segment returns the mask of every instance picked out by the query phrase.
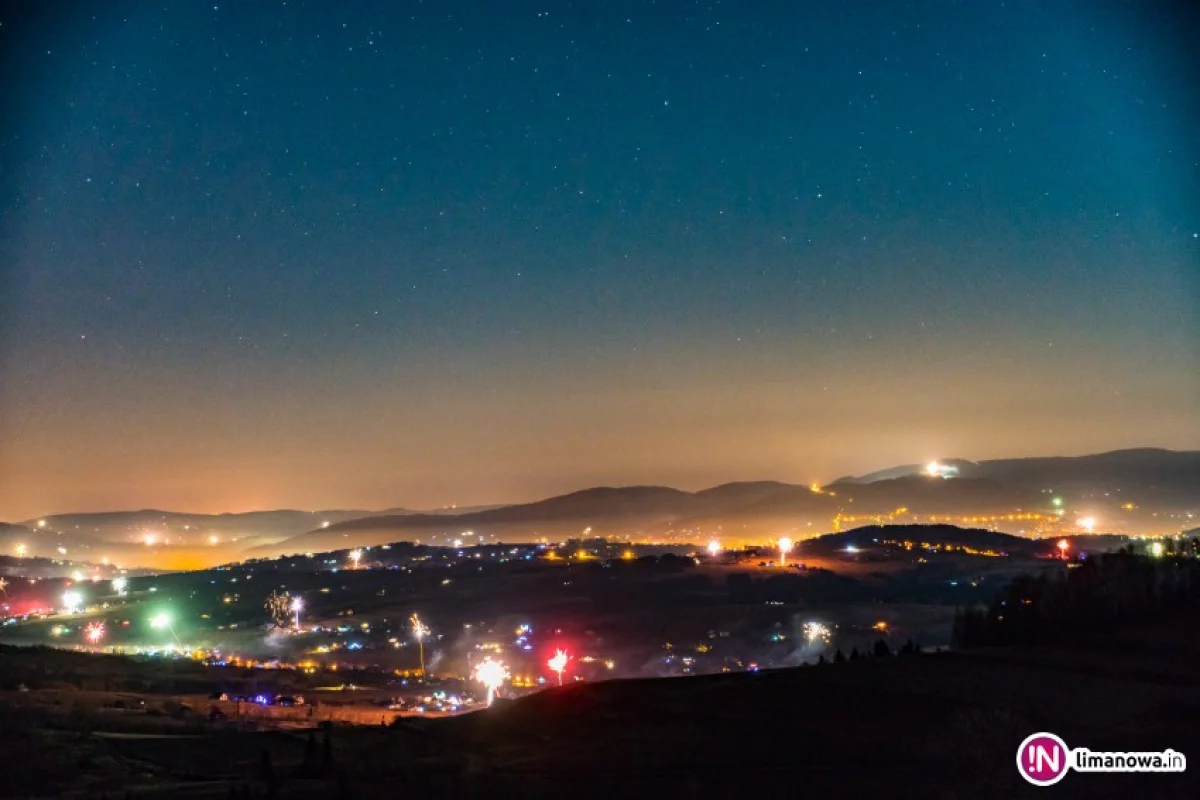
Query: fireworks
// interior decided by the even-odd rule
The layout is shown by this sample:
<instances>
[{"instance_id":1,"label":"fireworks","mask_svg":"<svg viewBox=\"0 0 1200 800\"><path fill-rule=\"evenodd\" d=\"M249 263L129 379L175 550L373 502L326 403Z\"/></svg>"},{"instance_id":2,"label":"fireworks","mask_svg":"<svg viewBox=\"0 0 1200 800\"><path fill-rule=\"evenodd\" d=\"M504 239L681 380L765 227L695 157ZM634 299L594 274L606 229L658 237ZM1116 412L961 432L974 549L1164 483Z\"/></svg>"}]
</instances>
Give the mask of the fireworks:
<instances>
[{"instance_id":1,"label":"fireworks","mask_svg":"<svg viewBox=\"0 0 1200 800\"><path fill-rule=\"evenodd\" d=\"M1061 557L1065 559L1067 557L1067 553L1070 547L1069 540L1063 539L1056 544L1061 554Z\"/></svg>"},{"instance_id":2,"label":"fireworks","mask_svg":"<svg viewBox=\"0 0 1200 800\"><path fill-rule=\"evenodd\" d=\"M418 643L421 673L422 677L425 678L425 666L423 650L423 640L430 632L429 628L420 620L418 614L414 612L411 617L411 622L413 635Z\"/></svg>"},{"instance_id":3,"label":"fireworks","mask_svg":"<svg viewBox=\"0 0 1200 800\"><path fill-rule=\"evenodd\" d=\"M125 596L127 592L127 587L128 583L126 579L122 577L112 579L111 584L111 590L119 596Z\"/></svg>"},{"instance_id":4,"label":"fireworks","mask_svg":"<svg viewBox=\"0 0 1200 800\"><path fill-rule=\"evenodd\" d=\"M356 549L350 552L349 555L350 560L352 561L355 569L358 569L363 554L361 550Z\"/></svg>"},{"instance_id":5,"label":"fireworks","mask_svg":"<svg viewBox=\"0 0 1200 800\"><path fill-rule=\"evenodd\" d=\"M781 556L781 565L785 565L787 556L793 547L793 542L789 537L784 537L778 540L778 546Z\"/></svg>"},{"instance_id":6,"label":"fireworks","mask_svg":"<svg viewBox=\"0 0 1200 800\"><path fill-rule=\"evenodd\" d=\"M291 599L290 608L294 615L294 623L297 630L300 628L300 614L304 606L303 598L297 596L297 597Z\"/></svg>"},{"instance_id":7,"label":"fireworks","mask_svg":"<svg viewBox=\"0 0 1200 800\"><path fill-rule=\"evenodd\" d=\"M165 629L169 631L175 639L177 644L182 648L182 643L174 629L172 623L172 618L170 614L166 612L159 612L149 620L151 627L157 630Z\"/></svg>"},{"instance_id":8,"label":"fireworks","mask_svg":"<svg viewBox=\"0 0 1200 800\"><path fill-rule=\"evenodd\" d=\"M84 630L84 635L87 642L93 645L99 644L104 639L106 632L106 625L102 622L97 621L88 624Z\"/></svg>"},{"instance_id":9,"label":"fireworks","mask_svg":"<svg viewBox=\"0 0 1200 800\"><path fill-rule=\"evenodd\" d=\"M7 588L8 583L6 579L0 577L0 592L3 592L6 596L8 595Z\"/></svg>"},{"instance_id":10,"label":"fireworks","mask_svg":"<svg viewBox=\"0 0 1200 800\"><path fill-rule=\"evenodd\" d=\"M14 548L16 556L19 558L23 558L27 555L28 549L26 544L22 543L17 543Z\"/></svg>"},{"instance_id":11,"label":"fireworks","mask_svg":"<svg viewBox=\"0 0 1200 800\"><path fill-rule=\"evenodd\" d=\"M569 656L566 650L560 649L556 649L555 655L547 661L548 667L557 674L559 686L562 686L562 674L569 660Z\"/></svg>"},{"instance_id":12,"label":"fireworks","mask_svg":"<svg viewBox=\"0 0 1200 800\"><path fill-rule=\"evenodd\" d=\"M714 538L707 544L707 550L710 556L714 558L718 557L720 554L722 549L719 541Z\"/></svg>"},{"instance_id":13,"label":"fireworks","mask_svg":"<svg viewBox=\"0 0 1200 800\"><path fill-rule=\"evenodd\" d=\"M284 628L289 625L293 611L292 600L289 594L285 592L281 593L273 591L266 599L264 606L278 627Z\"/></svg>"},{"instance_id":14,"label":"fireworks","mask_svg":"<svg viewBox=\"0 0 1200 800\"><path fill-rule=\"evenodd\" d=\"M63 607L66 613L75 613L81 610L83 605L83 597L78 591L65 591L62 596Z\"/></svg>"},{"instance_id":15,"label":"fireworks","mask_svg":"<svg viewBox=\"0 0 1200 800\"><path fill-rule=\"evenodd\" d=\"M829 628L822 623L813 621L807 623L803 626L804 636L807 643L811 645L817 644L822 645L827 645L831 642L832 634Z\"/></svg>"},{"instance_id":16,"label":"fireworks","mask_svg":"<svg viewBox=\"0 0 1200 800\"><path fill-rule=\"evenodd\" d=\"M487 689L487 705L489 706L493 703L495 692L509 676L509 670L503 663L488 657L474 667L474 679Z\"/></svg>"}]
</instances>

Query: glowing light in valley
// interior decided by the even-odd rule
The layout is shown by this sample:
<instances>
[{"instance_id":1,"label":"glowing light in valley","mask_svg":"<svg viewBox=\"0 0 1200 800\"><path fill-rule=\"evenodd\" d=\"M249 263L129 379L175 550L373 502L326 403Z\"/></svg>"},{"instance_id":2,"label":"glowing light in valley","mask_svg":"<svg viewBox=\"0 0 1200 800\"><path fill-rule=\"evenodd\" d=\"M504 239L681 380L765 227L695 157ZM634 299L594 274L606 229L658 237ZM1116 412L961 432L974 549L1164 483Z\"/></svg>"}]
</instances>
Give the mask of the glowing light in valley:
<instances>
[{"instance_id":1,"label":"glowing light in valley","mask_svg":"<svg viewBox=\"0 0 1200 800\"><path fill-rule=\"evenodd\" d=\"M722 550L720 542L716 538L710 540L707 546L707 550L710 556L714 558L718 557L721 553Z\"/></svg>"},{"instance_id":2,"label":"glowing light in valley","mask_svg":"<svg viewBox=\"0 0 1200 800\"><path fill-rule=\"evenodd\" d=\"M363 554L361 550L356 549L350 552L349 555L350 560L352 561L355 569L358 569Z\"/></svg>"},{"instance_id":3,"label":"glowing light in valley","mask_svg":"<svg viewBox=\"0 0 1200 800\"><path fill-rule=\"evenodd\" d=\"M421 676L425 678L425 665L423 647L424 638L430 633L430 629L421 621L417 613L414 612L410 619L413 637L418 642Z\"/></svg>"},{"instance_id":4,"label":"glowing light in valley","mask_svg":"<svg viewBox=\"0 0 1200 800\"><path fill-rule=\"evenodd\" d=\"M303 599L298 596L291 600L290 608L294 615L294 623L296 628L300 629L300 614L303 609L304 605Z\"/></svg>"},{"instance_id":5,"label":"glowing light in valley","mask_svg":"<svg viewBox=\"0 0 1200 800\"><path fill-rule=\"evenodd\" d=\"M66 613L75 613L81 610L84 602L83 597L79 591L70 590L63 593L62 598L63 606Z\"/></svg>"},{"instance_id":6,"label":"glowing light in valley","mask_svg":"<svg viewBox=\"0 0 1200 800\"><path fill-rule=\"evenodd\" d=\"M832 634L830 629L821 622L811 621L804 624L803 628L805 640L809 644L823 644L827 645L831 642Z\"/></svg>"},{"instance_id":7,"label":"glowing light in valley","mask_svg":"<svg viewBox=\"0 0 1200 800\"><path fill-rule=\"evenodd\" d=\"M488 706L492 705L497 690L509 676L509 670L503 663L488 657L474 667L473 674L475 680L487 689L487 698L486 702Z\"/></svg>"},{"instance_id":8,"label":"glowing light in valley","mask_svg":"<svg viewBox=\"0 0 1200 800\"><path fill-rule=\"evenodd\" d=\"M936 460L928 463L926 466L925 470L928 475L936 477L941 475L941 465Z\"/></svg>"},{"instance_id":9,"label":"glowing light in valley","mask_svg":"<svg viewBox=\"0 0 1200 800\"><path fill-rule=\"evenodd\" d=\"M14 550L17 557L21 558L25 557L28 551L27 545L23 543L16 543Z\"/></svg>"},{"instance_id":10,"label":"glowing light in valley","mask_svg":"<svg viewBox=\"0 0 1200 800\"><path fill-rule=\"evenodd\" d=\"M1091 533L1095 529L1096 521L1093 517L1086 517L1078 520L1078 526L1086 532Z\"/></svg>"},{"instance_id":11,"label":"glowing light in valley","mask_svg":"<svg viewBox=\"0 0 1200 800\"><path fill-rule=\"evenodd\" d=\"M547 661L548 667L557 674L559 686L562 686L562 674L566 667L569 660L569 656L566 650L560 649L556 649L555 655Z\"/></svg>"},{"instance_id":12,"label":"glowing light in valley","mask_svg":"<svg viewBox=\"0 0 1200 800\"><path fill-rule=\"evenodd\" d=\"M778 546L781 556L781 565L786 565L786 558L793 548L793 542L789 537L784 537L778 540Z\"/></svg>"},{"instance_id":13,"label":"glowing light in valley","mask_svg":"<svg viewBox=\"0 0 1200 800\"><path fill-rule=\"evenodd\" d=\"M94 645L99 643L104 639L106 632L106 625L102 622L97 621L88 624L84 630L84 635L87 642Z\"/></svg>"},{"instance_id":14,"label":"glowing light in valley","mask_svg":"<svg viewBox=\"0 0 1200 800\"><path fill-rule=\"evenodd\" d=\"M1156 541L1151 544L1151 552L1153 556L1157 557L1161 557L1164 553L1164 546L1162 542Z\"/></svg>"},{"instance_id":15,"label":"glowing light in valley","mask_svg":"<svg viewBox=\"0 0 1200 800\"><path fill-rule=\"evenodd\" d=\"M128 583L126 578L122 577L118 577L111 580L111 589L119 596L125 596L127 593L127 587Z\"/></svg>"}]
</instances>

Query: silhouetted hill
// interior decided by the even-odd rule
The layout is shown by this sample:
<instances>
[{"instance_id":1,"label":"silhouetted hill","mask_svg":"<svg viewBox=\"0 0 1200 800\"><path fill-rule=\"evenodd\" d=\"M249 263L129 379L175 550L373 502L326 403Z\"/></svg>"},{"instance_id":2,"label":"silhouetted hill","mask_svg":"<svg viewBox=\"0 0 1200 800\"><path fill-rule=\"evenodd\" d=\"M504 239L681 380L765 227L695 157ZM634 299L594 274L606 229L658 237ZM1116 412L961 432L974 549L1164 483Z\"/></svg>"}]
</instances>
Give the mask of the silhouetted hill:
<instances>
[{"instance_id":1,"label":"silhouetted hill","mask_svg":"<svg viewBox=\"0 0 1200 800\"><path fill-rule=\"evenodd\" d=\"M752 482L736 482L724 484L696 492L695 497L726 506L733 505L752 504L768 498L790 493L805 488L790 484L774 481L756 481Z\"/></svg>"},{"instance_id":2,"label":"silhouetted hill","mask_svg":"<svg viewBox=\"0 0 1200 800\"><path fill-rule=\"evenodd\" d=\"M1047 499L1042 493L1022 486L1005 485L989 479L973 478L961 478L949 480L915 475L866 483L834 487L839 498L845 499L848 513L863 514L881 514L903 507L920 514L974 514L995 513L1046 506ZM850 510L848 502L852 500L855 506Z\"/></svg>"},{"instance_id":3,"label":"silhouetted hill","mask_svg":"<svg viewBox=\"0 0 1200 800\"><path fill-rule=\"evenodd\" d=\"M1200 451L1175 451L1153 448L1137 448L1073 457L1039 457L987 460L976 462L959 459L940 460L940 464L956 466L959 479L974 478L1021 487L1062 492L1078 489L1100 492L1120 492L1163 501L1195 500L1200 488ZM870 483L906 477L924 476L925 465L909 464L839 481L833 486Z\"/></svg>"},{"instance_id":4,"label":"silhouetted hill","mask_svg":"<svg viewBox=\"0 0 1200 800\"><path fill-rule=\"evenodd\" d=\"M274 546L256 548L256 552L307 552L348 546L381 544L393 541L400 534L415 536L451 535L467 533L495 538L518 532L529 538L540 536L580 535L591 527L593 535L601 536L619 526L623 531L630 527L667 523L703 503L694 494L666 487L637 486L633 487L601 487L583 490L534 502L457 515L438 515L420 514L375 516L352 520L300 535Z\"/></svg>"},{"instance_id":5,"label":"silhouetted hill","mask_svg":"<svg viewBox=\"0 0 1200 800\"><path fill-rule=\"evenodd\" d=\"M1053 552L1054 541L1038 540L975 528L964 528L951 525L873 525L859 527L849 531L819 536L800 543L800 552L821 555L843 552L849 547L868 552L875 543L907 541L917 546L925 544L940 546L961 547L1026 556L1044 555Z\"/></svg>"}]
</instances>

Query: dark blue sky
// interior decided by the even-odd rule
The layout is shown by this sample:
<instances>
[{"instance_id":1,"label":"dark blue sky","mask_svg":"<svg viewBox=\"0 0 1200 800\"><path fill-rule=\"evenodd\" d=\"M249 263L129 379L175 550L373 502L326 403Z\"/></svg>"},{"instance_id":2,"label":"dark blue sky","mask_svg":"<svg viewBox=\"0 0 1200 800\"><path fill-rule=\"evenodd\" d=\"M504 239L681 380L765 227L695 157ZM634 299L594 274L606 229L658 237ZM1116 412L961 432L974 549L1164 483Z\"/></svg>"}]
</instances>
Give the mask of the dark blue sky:
<instances>
[{"instance_id":1,"label":"dark blue sky","mask_svg":"<svg viewBox=\"0 0 1200 800\"><path fill-rule=\"evenodd\" d=\"M594 483L660 482L690 487L736 478L819 479L927 457L1068 453L1139 444L1200 446L1197 314L1200 241L1199 111L1183 15L1162 4L976 2L887 4L793 3L229 3L16 5L0 22L8 107L20 110L3 124L4 256L0 389L0 518L88 507L413 506L520 499Z\"/></svg>"}]
</instances>

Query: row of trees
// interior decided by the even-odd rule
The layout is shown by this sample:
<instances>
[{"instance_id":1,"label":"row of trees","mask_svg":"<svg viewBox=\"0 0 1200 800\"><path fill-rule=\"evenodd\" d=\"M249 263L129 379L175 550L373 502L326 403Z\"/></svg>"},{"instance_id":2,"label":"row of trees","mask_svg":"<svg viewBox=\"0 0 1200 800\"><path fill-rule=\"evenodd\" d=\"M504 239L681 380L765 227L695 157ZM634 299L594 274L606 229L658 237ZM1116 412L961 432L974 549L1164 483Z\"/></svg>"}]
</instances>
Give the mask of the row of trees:
<instances>
[{"instance_id":1,"label":"row of trees","mask_svg":"<svg viewBox=\"0 0 1200 800\"><path fill-rule=\"evenodd\" d=\"M959 608L955 615L952 639L956 649L989 645L1030 644L1060 641L1076 632L1103 632L1186 609L1200 607L1200 559L1166 553L1159 557L1137 554L1130 548L1091 557L1076 563L1063 572L1015 578L987 607Z\"/></svg>"},{"instance_id":2,"label":"row of trees","mask_svg":"<svg viewBox=\"0 0 1200 800\"><path fill-rule=\"evenodd\" d=\"M885 640L877 639L870 651L859 651L857 647L853 647L848 657L839 647L832 658L832 663L844 663L848 661L856 661L869 658L886 658L895 655L914 655L920 653L920 645L910 638L895 654ZM829 663L822 654L818 660L817 665L823 665Z\"/></svg>"}]
</instances>

